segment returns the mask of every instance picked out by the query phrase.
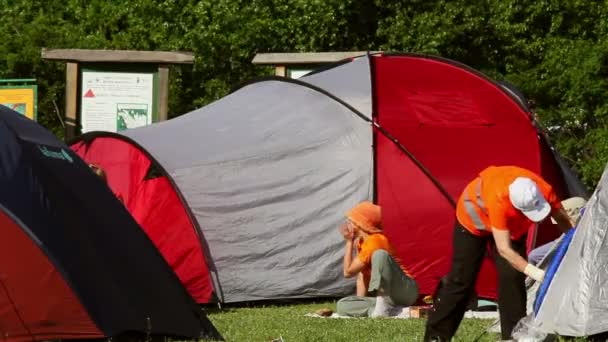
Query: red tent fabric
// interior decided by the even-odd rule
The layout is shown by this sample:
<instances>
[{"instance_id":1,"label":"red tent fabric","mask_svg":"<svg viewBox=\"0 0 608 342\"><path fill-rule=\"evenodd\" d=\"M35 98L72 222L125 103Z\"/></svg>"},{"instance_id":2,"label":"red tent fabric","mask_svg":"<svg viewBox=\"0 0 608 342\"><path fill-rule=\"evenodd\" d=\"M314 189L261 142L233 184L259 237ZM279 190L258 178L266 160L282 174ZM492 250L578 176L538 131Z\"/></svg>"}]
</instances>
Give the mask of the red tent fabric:
<instances>
[{"instance_id":1,"label":"red tent fabric","mask_svg":"<svg viewBox=\"0 0 608 342\"><path fill-rule=\"evenodd\" d=\"M200 303L210 302L213 291L208 268L203 252L200 236L173 185L167 177L161 174L148 175L155 166L145 153L132 143L117 136L100 136L90 141L81 141L70 146L78 155L89 163L100 166L105 172L110 187L150 238L180 279L193 298Z\"/></svg>"},{"instance_id":2,"label":"red tent fabric","mask_svg":"<svg viewBox=\"0 0 608 342\"><path fill-rule=\"evenodd\" d=\"M375 72L374 82L376 103L375 119L381 127L397 139L447 192L456 202L467 183L488 165L516 165L530 169L546 177L561 190L563 179L557 179L559 168L548 151L541 146L539 134L528 113L498 85L476 72L455 63L414 56L373 57ZM384 223L388 233L418 282L423 293L431 293L440 278L448 272L451 253L451 236L455 219L453 205L416 163L382 134L377 133L378 202L384 209ZM478 296L496 298L496 272L493 264L488 257L483 264L477 286ZM537 240L537 245L544 243L556 235L549 226ZM530 227L529 248L534 227Z\"/></svg>"},{"instance_id":3,"label":"red tent fabric","mask_svg":"<svg viewBox=\"0 0 608 342\"><path fill-rule=\"evenodd\" d=\"M31 341L34 337L39 340L62 338L100 338L104 336L76 297L59 272L42 251L31 240L17 223L0 209L0 226L2 230L2 237L0 241L0 296L0 330L3 336L15 341ZM57 332L62 332L59 337ZM18 264L13 260L19 260Z\"/></svg>"}]
</instances>

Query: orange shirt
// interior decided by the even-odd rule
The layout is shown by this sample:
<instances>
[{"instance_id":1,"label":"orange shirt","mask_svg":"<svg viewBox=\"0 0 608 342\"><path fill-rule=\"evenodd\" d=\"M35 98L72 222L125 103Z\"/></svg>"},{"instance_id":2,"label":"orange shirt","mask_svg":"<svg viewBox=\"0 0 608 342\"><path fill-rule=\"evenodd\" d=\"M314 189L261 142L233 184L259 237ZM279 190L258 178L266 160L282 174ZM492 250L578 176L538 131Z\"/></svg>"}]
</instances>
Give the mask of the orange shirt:
<instances>
[{"instance_id":1,"label":"orange shirt","mask_svg":"<svg viewBox=\"0 0 608 342\"><path fill-rule=\"evenodd\" d=\"M361 239L357 240L357 257L365 266L361 272L364 274L365 279L369 279L371 268L371 261L373 253L377 250L381 249L386 250L391 257L398 263L403 272L411 278L411 275L407 271L393 249L385 235L380 233L369 234L365 240Z\"/></svg>"},{"instance_id":2,"label":"orange shirt","mask_svg":"<svg viewBox=\"0 0 608 342\"><path fill-rule=\"evenodd\" d=\"M459 223L474 235L483 236L490 234L492 227L497 229L510 231L512 239L516 240L523 236L534 223L512 205L509 196L509 186L517 177L526 177L533 180L551 207L553 212L561 208L561 204L552 187L538 175L526 169L513 166L491 166L481 172L477 178L467 185L458 201L456 213ZM478 190L485 208L479 208L475 207L475 211L485 227L481 229L477 228L464 203L466 197L476 204Z\"/></svg>"}]
</instances>

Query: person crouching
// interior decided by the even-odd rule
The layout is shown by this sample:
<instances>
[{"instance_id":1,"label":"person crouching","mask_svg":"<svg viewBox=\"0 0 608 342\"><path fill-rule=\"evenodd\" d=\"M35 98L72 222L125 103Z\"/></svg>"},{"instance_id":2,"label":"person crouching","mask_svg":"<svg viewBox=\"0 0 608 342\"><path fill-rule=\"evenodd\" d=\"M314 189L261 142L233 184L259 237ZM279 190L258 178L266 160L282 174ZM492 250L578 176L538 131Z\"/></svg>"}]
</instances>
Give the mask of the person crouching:
<instances>
[{"instance_id":1,"label":"person crouching","mask_svg":"<svg viewBox=\"0 0 608 342\"><path fill-rule=\"evenodd\" d=\"M357 277L356 286L356 296L351 296L340 299L337 304L337 313L344 316L363 317L387 317L395 314L394 305L410 306L416 302L419 293L416 281L408 274L383 231L381 223L381 211L380 207L370 202L361 202L346 214L347 220L339 229L345 240L345 253L343 259L343 267L344 277L348 278ZM356 245L357 257L352 256Z\"/></svg>"}]
</instances>

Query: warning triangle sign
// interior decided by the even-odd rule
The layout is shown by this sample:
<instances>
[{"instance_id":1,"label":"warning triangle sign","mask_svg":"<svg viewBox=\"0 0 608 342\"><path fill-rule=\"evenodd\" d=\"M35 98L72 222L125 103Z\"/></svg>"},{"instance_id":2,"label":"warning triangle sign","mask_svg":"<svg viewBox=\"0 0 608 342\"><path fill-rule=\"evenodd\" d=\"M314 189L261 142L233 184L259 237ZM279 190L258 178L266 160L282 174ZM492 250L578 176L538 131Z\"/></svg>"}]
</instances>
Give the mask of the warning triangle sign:
<instances>
[{"instance_id":1,"label":"warning triangle sign","mask_svg":"<svg viewBox=\"0 0 608 342\"><path fill-rule=\"evenodd\" d=\"M91 98L95 97L95 95L92 91L92 89L90 89L85 93L84 97L87 98Z\"/></svg>"}]
</instances>

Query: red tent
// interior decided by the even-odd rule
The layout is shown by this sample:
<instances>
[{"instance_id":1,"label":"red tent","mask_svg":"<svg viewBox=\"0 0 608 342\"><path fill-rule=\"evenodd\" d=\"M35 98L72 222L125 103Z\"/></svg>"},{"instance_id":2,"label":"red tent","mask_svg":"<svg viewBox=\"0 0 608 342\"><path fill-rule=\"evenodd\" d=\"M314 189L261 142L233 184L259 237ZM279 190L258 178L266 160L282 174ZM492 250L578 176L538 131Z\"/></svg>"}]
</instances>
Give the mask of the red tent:
<instances>
[{"instance_id":1,"label":"red tent","mask_svg":"<svg viewBox=\"0 0 608 342\"><path fill-rule=\"evenodd\" d=\"M378 123L400 143L396 144L384 134L377 134L378 203L385 209L384 218L387 226L395 229L391 234L401 254L410 256L412 270L428 292L447 271L451 247L451 236L454 219L454 205L467 183L486 167L492 165L517 165L537 172L555 186L562 197L569 196L566 175L572 175L567 169L563 172L546 139L537 128L528 109L506 89L473 70L449 60L403 57L377 58L375 65L376 118ZM494 265L490 258L485 258L477 288L480 297L496 298L496 277ZM536 246L556 238L559 232L547 224L543 229L539 229L536 239ZM527 247L531 248L535 234L531 224ZM578 194L585 193L580 183L571 176L568 180L578 185Z\"/></svg>"},{"instance_id":2,"label":"red tent","mask_svg":"<svg viewBox=\"0 0 608 342\"><path fill-rule=\"evenodd\" d=\"M169 121L118 133L88 132L72 144L72 148L87 161L101 165L107 172L111 186L160 250L197 301L208 302L214 294L224 302L265 299L337 296L352 292L352 282L343 280L339 267L342 245L336 230L347 208L362 200L376 200L383 208L384 229L425 294L431 293L440 278L448 272L455 202L466 184L488 165L517 165L536 171L550 181L562 196L580 195L586 191L540 133L522 98L513 87L494 82L478 72L453 61L428 56L376 54L346 61L296 80L273 77L252 81L212 104ZM477 289L481 297L496 298L496 275L491 261L484 263ZM540 229L536 245L557 236L555 228ZM530 246L535 235L529 234Z\"/></svg>"},{"instance_id":3,"label":"red tent","mask_svg":"<svg viewBox=\"0 0 608 342\"><path fill-rule=\"evenodd\" d=\"M156 164L150 156L134 142L118 135L101 133L92 135L84 135L78 143L72 144L72 148L89 162L98 164L105 172L112 189L139 224L143 227L165 258L171 265L182 282L197 302L205 303L210 302L212 291L208 268L203 254L202 239L198 234L199 230L194 228L196 221L191 218L189 209L184 204L170 177L161 176L165 173L160 165ZM94 136L94 142L87 137Z\"/></svg>"}]
</instances>

